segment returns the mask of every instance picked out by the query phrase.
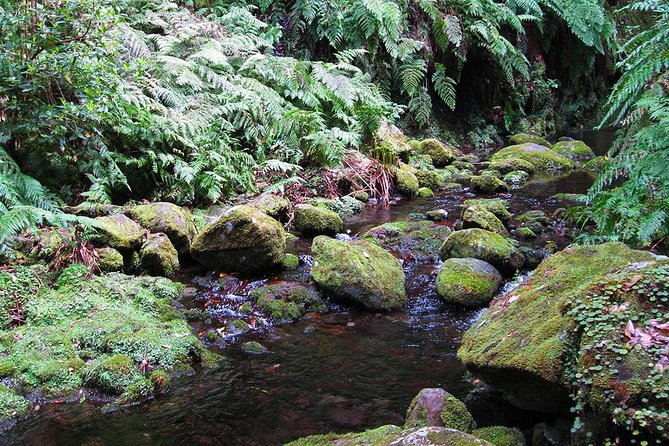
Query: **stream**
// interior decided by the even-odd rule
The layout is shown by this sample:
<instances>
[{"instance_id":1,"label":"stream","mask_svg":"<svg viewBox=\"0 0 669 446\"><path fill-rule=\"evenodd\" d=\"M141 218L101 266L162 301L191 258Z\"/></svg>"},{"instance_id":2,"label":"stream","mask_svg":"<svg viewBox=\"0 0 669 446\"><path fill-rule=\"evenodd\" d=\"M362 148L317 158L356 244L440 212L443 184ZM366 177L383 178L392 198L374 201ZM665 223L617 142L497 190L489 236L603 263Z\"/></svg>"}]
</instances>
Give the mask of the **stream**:
<instances>
[{"instance_id":1,"label":"stream","mask_svg":"<svg viewBox=\"0 0 669 446\"><path fill-rule=\"evenodd\" d=\"M406 268L409 304L400 311L378 314L339 304L328 314L310 314L295 323L250 333L213 348L228 358L220 367L210 370L198 370L196 375L173 382L169 394L136 406L105 413L95 404L49 404L0 436L0 445L180 445L271 446L318 433L359 431L385 424L403 424L406 409L414 396L424 387L441 387L463 400L474 386L464 367L455 356L462 335L484 309L461 309L444 304L434 292L434 277L439 265L414 263ZM409 219L409 214L440 208L449 211L449 223L459 217L461 201L477 196L465 190L437 194L436 198L397 202L387 206L368 205L366 210L346 222L346 229L354 236L384 222ZM556 193L584 193L594 179L590 174L577 170L565 176L532 180L522 188L506 195L516 216L530 209L542 209L549 215L562 204L549 198ZM196 308L210 299L212 290L206 286L206 278L195 277L203 271L187 271L179 279L197 291L183 304ZM290 251L300 255L307 264L296 271L281 273L279 277L262 277L257 283L278 279L307 277L310 239L297 239L290 247ZM257 340L270 350L266 355L249 355L241 352L240 341ZM194 324L194 331L199 332L207 325L217 327L217 317ZM551 238L561 248L570 242L559 233ZM547 239L540 238L532 243L542 247Z\"/></svg>"}]
</instances>

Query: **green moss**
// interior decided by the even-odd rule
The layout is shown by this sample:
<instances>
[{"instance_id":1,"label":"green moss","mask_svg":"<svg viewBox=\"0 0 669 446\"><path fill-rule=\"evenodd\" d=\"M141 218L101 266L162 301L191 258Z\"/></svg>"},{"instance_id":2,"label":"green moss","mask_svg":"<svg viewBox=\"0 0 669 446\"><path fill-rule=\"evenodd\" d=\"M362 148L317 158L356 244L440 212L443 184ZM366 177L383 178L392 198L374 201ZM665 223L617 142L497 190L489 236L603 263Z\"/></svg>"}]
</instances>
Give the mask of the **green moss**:
<instances>
[{"instance_id":1,"label":"green moss","mask_svg":"<svg viewBox=\"0 0 669 446\"><path fill-rule=\"evenodd\" d=\"M297 230L306 235L320 235L322 234L333 235L343 230L343 222L340 216L332 210L307 204L300 204L294 207L294 223Z\"/></svg>"},{"instance_id":2,"label":"green moss","mask_svg":"<svg viewBox=\"0 0 669 446\"><path fill-rule=\"evenodd\" d=\"M522 254L511 240L499 234L481 229L475 228L461 230L451 233L440 250L439 256L444 260L450 258L475 258L485 261L489 263L499 270L502 274L509 275L513 274L522 267L524 259Z\"/></svg>"},{"instance_id":3,"label":"green moss","mask_svg":"<svg viewBox=\"0 0 669 446\"><path fill-rule=\"evenodd\" d=\"M430 198L434 197L434 192L429 188L425 187L421 187L418 191L418 196L424 198Z\"/></svg>"},{"instance_id":4,"label":"green moss","mask_svg":"<svg viewBox=\"0 0 669 446\"><path fill-rule=\"evenodd\" d=\"M448 165L456 159L457 155L457 151L453 148L435 139L427 139L422 141L420 151L422 153L430 156L435 167L440 168Z\"/></svg>"},{"instance_id":5,"label":"green moss","mask_svg":"<svg viewBox=\"0 0 669 446\"><path fill-rule=\"evenodd\" d=\"M606 156L598 156L586 162L583 166L584 169L590 172L598 172L602 171L609 161Z\"/></svg>"},{"instance_id":6,"label":"green moss","mask_svg":"<svg viewBox=\"0 0 669 446\"><path fill-rule=\"evenodd\" d=\"M0 273L0 320L3 327L7 328L18 322L15 316L20 317L20 315L14 314L17 304L22 308L28 303L31 298L37 294L43 285L40 276L46 273L39 267L16 266L1 270Z\"/></svg>"},{"instance_id":7,"label":"green moss","mask_svg":"<svg viewBox=\"0 0 669 446\"><path fill-rule=\"evenodd\" d=\"M413 172L418 180L420 188L428 188L432 190L436 191L442 188L444 181L443 175L440 172L432 170L418 170Z\"/></svg>"},{"instance_id":8,"label":"green moss","mask_svg":"<svg viewBox=\"0 0 669 446\"><path fill-rule=\"evenodd\" d=\"M141 226L123 214L113 215L114 216L101 217L95 218L100 226L94 229L95 234L91 236L91 239L98 244L105 245L120 250L124 251L135 249L139 247L146 232Z\"/></svg>"},{"instance_id":9,"label":"green moss","mask_svg":"<svg viewBox=\"0 0 669 446\"><path fill-rule=\"evenodd\" d=\"M244 353L255 355L259 355L263 354L268 353L268 349L261 344L255 341L250 341L242 344L241 348Z\"/></svg>"},{"instance_id":10,"label":"green moss","mask_svg":"<svg viewBox=\"0 0 669 446\"><path fill-rule=\"evenodd\" d=\"M260 310L277 321L294 320L300 317L309 311L313 311L320 312L327 311L327 307L316 291L298 283L292 282L282 282L274 284L266 285L253 290L250 296L251 300L255 302Z\"/></svg>"},{"instance_id":11,"label":"green moss","mask_svg":"<svg viewBox=\"0 0 669 446\"><path fill-rule=\"evenodd\" d=\"M445 184L444 183L443 189L448 191L459 190L463 188L463 186L459 183L453 182L449 182Z\"/></svg>"},{"instance_id":12,"label":"green moss","mask_svg":"<svg viewBox=\"0 0 669 446\"><path fill-rule=\"evenodd\" d=\"M283 259L282 261L282 265L284 269L289 270L293 270L298 268L300 263L299 257L293 254L286 254Z\"/></svg>"},{"instance_id":13,"label":"green moss","mask_svg":"<svg viewBox=\"0 0 669 446\"><path fill-rule=\"evenodd\" d=\"M284 222L288 220L291 209L291 204L288 199L272 194L266 193L260 195L248 203L249 205L257 208L269 216L279 221Z\"/></svg>"},{"instance_id":14,"label":"green moss","mask_svg":"<svg viewBox=\"0 0 669 446\"><path fill-rule=\"evenodd\" d=\"M582 141L577 140L569 141L561 141L555 144L552 148L552 150L569 159L581 162L587 161L595 157L593 150Z\"/></svg>"},{"instance_id":15,"label":"green moss","mask_svg":"<svg viewBox=\"0 0 669 446\"><path fill-rule=\"evenodd\" d=\"M519 429L500 426L491 426L477 429L472 432L472 435L478 438L486 441L496 446L525 446L526 444L523 434Z\"/></svg>"},{"instance_id":16,"label":"green moss","mask_svg":"<svg viewBox=\"0 0 669 446\"><path fill-rule=\"evenodd\" d=\"M409 197L415 197L418 193L420 185L415 173L417 170L405 164L401 163L399 167L394 169L395 179L395 188L401 193Z\"/></svg>"},{"instance_id":17,"label":"green moss","mask_svg":"<svg viewBox=\"0 0 669 446\"><path fill-rule=\"evenodd\" d=\"M170 240L165 234L159 233L151 233L147 238L140 252L140 262L143 270L149 274L159 276L172 277L180 268L178 253Z\"/></svg>"},{"instance_id":18,"label":"green moss","mask_svg":"<svg viewBox=\"0 0 669 446\"><path fill-rule=\"evenodd\" d=\"M531 163L538 172L557 172L572 169L574 166L571 160L546 147L531 143L522 144L506 147L495 153L491 159L492 162L511 159L521 159ZM514 169L518 171L524 169Z\"/></svg>"},{"instance_id":19,"label":"green moss","mask_svg":"<svg viewBox=\"0 0 669 446\"><path fill-rule=\"evenodd\" d=\"M473 171L477 170L475 165L469 162L458 160L457 160L450 164L459 170L464 170Z\"/></svg>"},{"instance_id":20,"label":"green moss","mask_svg":"<svg viewBox=\"0 0 669 446\"><path fill-rule=\"evenodd\" d=\"M507 236L508 236L508 232L501 220L496 215L480 206L472 206L465 209L462 216L463 224L463 228L479 228L483 229Z\"/></svg>"},{"instance_id":21,"label":"green moss","mask_svg":"<svg viewBox=\"0 0 669 446\"><path fill-rule=\"evenodd\" d=\"M350 196L343 196L336 199L316 198L308 200L308 204L328 209L336 213L342 218L348 218L364 210L364 204Z\"/></svg>"},{"instance_id":22,"label":"green moss","mask_svg":"<svg viewBox=\"0 0 669 446\"><path fill-rule=\"evenodd\" d=\"M515 235L525 240L535 239L537 236L534 231L527 227L520 227L515 230Z\"/></svg>"},{"instance_id":23,"label":"green moss","mask_svg":"<svg viewBox=\"0 0 669 446\"><path fill-rule=\"evenodd\" d=\"M268 216L256 208L249 206L237 206L228 210L217 219L206 225L193 241L191 248L191 253L194 258L204 265L208 267L226 271L234 271L244 273L256 273L268 270L279 266L285 253L285 233L281 224L276 220Z\"/></svg>"},{"instance_id":24,"label":"green moss","mask_svg":"<svg viewBox=\"0 0 669 446\"><path fill-rule=\"evenodd\" d=\"M531 174L535 173L537 169L532 163L524 159L520 158L510 158L506 159L499 159L489 162L488 169L497 171L503 175L516 171L522 171Z\"/></svg>"},{"instance_id":25,"label":"green moss","mask_svg":"<svg viewBox=\"0 0 669 446\"><path fill-rule=\"evenodd\" d=\"M5 419L20 417L25 415L31 410L31 403L25 398L17 394L8 388L0 384L0 419L4 420Z\"/></svg>"},{"instance_id":26,"label":"green moss","mask_svg":"<svg viewBox=\"0 0 669 446\"><path fill-rule=\"evenodd\" d=\"M317 284L336 296L354 300L371 309L391 309L401 307L406 301L406 295L404 285L405 276L399 261L389 253L373 243L364 240L345 242L322 236L314 238L312 246L314 261L312 269L312 276Z\"/></svg>"},{"instance_id":27,"label":"green moss","mask_svg":"<svg viewBox=\"0 0 669 446\"><path fill-rule=\"evenodd\" d=\"M595 246L578 246L567 249L544 260L530 277L517 289L491 303L490 307L480 320L465 333L458 355L463 362L480 370L506 370L499 380L491 384L504 386L504 382L510 383L509 378L512 371L530 374L552 383L560 384L564 371L562 359L569 347L570 334L573 326L571 321L562 314L562 307L566 300L585 291L598 276L630 262L652 259L652 254L632 250L621 243L608 243Z\"/></svg>"},{"instance_id":28,"label":"green moss","mask_svg":"<svg viewBox=\"0 0 669 446\"><path fill-rule=\"evenodd\" d=\"M102 272L118 272L123 270L124 262L122 254L117 250L113 248L105 247L97 250L99 257L99 267Z\"/></svg>"},{"instance_id":29,"label":"green moss","mask_svg":"<svg viewBox=\"0 0 669 446\"><path fill-rule=\"evenodd\" d=\"M514 187L518 187L524 184L528 180L530 175L526 172L520 170L516 170L508 173L503 176L503 181L510 185Z\"/></svg>"},{"instance_id":30,"label":"green moss","mask_svg":"<svg viewBox=\"0 0 669 446\"><path fill-rule=\"evenodd\" d=\"M286 444L285 446L382 446L386 446L402 431L399 427L391 425L386 425L360 433L338 434L333 433L329 434L309 436Z\"/></svg>"},{"instance_id":31,"label":"green moss","mask_svg":"<svg viewBox=\"0 0 669 446\"><path fill-rule=\"evenodd\" d=\"M462 432L470 433L474 429L477 427L471 414L466 407L464 403L460 401L451 394L447 392L444 407L441 413L441 419L444 424L444 427L458 430Z\"/></svg>"},{"instance_id":32,"label":"green moss","mask_svg":"<svg viewBox=\"0 0 669 446\"><path fill-rule=\"evenodd\" d=\"M133 207L126 213L133 219L143 227L149 230L153 233L164 233L169 239L180 254L188 253L191 242L195 236L196 232L196 227L191 213L186 209L170 203L162 202L157 202Z\"/></svg>"},{"instance_id":33,"label":"green moss","mask_svg":"<svg viewBox=\"0 0 669 446\"><path fill-rule=\"evenodd\" d=\"M397 253L407 261L427 261L435 258L443 242L451 231L447 226L434 224L428 221L397 221L388 223L372 228L363 234L362 238L373 241L385 249Z\"/></svg>"},{"instance_id":34,"label":"green moss","mask_svg":"<svg viewBox=\"0 0 669 446\"><path fill-rule=\"evenodd\" d=\"M446 302L467 306L476 306L484 304L490 301L499 288L502 282L502 278L498 271L491 265L478 259L449 259L445 261L437 276L436 283L436 291Z\"/></svg>"},{"instance_id":35,"label":"green moss","mask_svg":"<svg viewBox=\"0 0 669 446\"><path fill-rule=\"evenodd\" d=\"M509 187L506 183L495 176L488 174L477 176L472 176L470 180L472 188L476 190L491 194L498 192L505 192L509 190Z\"/></svg>"},{"instance_id":36,"label":"green moss","mask_svg":"<svg viewBox=\"0 0 669 446\"><path fill-rule=\"evenodd\" d=\"M540 136L531 134L524 133L520 133L510 136L509 140L511 144L519 144L532 143L540 145L547 147L551 147L551 144L544 138Z\"/></svg>"}]
</instances>

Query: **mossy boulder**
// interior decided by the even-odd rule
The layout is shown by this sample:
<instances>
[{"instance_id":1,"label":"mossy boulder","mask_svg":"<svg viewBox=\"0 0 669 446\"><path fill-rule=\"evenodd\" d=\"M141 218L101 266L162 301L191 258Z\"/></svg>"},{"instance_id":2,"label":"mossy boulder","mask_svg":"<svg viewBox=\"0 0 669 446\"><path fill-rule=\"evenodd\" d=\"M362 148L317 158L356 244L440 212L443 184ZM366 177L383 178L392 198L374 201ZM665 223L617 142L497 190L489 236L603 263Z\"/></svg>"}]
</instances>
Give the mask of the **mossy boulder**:
<instances>
[{"instance_id":1,"label":"mossy boulder","mask_svg":"<svg viewBox=\"0 0 669 446\"><path fill-rule=\"evenodd\" d=\"M97 217L114 215L122 212L123 210L122 206L94 203L85 202L75 206L63 206L64 211L71 214L93 218Z\"/></svg>"},{"instance_id":2,"label":"mossy boulder","mask_svg":"<svg viewBox=\"0 0 669 446\"><path fill-rule=\"evenodd\" d=\"M300 260L298 256L293 254L286 254L283 259L282 262L282 267L286 270L293 270L298 268L300 264Z\"/></svg>"},{"instance_id":3,"label":"mossy boulder","mask_svg":"<svg viewBox=\"0 0 669 446\"><path fill-rule=\"evenodd\" d=\"M530 176L528 172L518 170L507 173L503 177L503 181L509 185L516 188L521 186L526 183Z\"/></svg>"},{"instance_id":4,"label":"mossy boulder","mask_svg":"<svg viewBox=\"0 0 669 446\"><path fill-rule=\"evenodd\" d=\"M498 270L488 263L474 258L454 258L445 260L436 278L436 291L447 302L467 306L477 306L487 304L495 295L502 283L502 277Z\"/></svg>"},{"instance_id":5,"label":"mossy boulder","mask_svg":"<svg viewBox=\"0 0 669 446\"><path fill-rule=\"evenodd\" d=\"M506 147L495 153L491 159L491 162L502 160L517 159L521 159L530 162L535 168L537 172L549 173L568 170L574 168L574 163L569 159L552 150L545 146L532 143L523 144ZM524 169L515 169L519 171Z\"/></svg>"},{"instance_id":6,"label":"mossy boulder","mask_svg":"<svg viewBox=\"0 0 669 446\"><path fill-rule=\"evenodd\" d=\"M244 353L254 355L260 355L268 353L268 349L257 341L249 341L245 342L241 345L241 349Z\"/></svg>"},{"instance_id":7,"label":"mossy boulder","mask_svg":"<svg viewBox=\"0 0 669 446\"><path fill-rule=\"evenodd\" d=\"M479 191L484 192L489 194L493 194L499 192L506 192L509 190L509 186L505 182L493 175L489 174L485 174L477 176L471 176L470 183L473 189Z\"/></svg>"},{"instance_id":8,"label":"mossy boulder","mask_svg":"<svg viewBox=\"0 0 669 446\"><path fill-rule=\"evenodd\" d=\"M294 207L294 222L296 229L305 235L333 235L343 231L343 220L337 213L329 209L308 204L299 204Z\"/></svg>"},{"instance_id":9,"label":"mossy boulder","mask_svg":"<svg viewBox=\"0 0 669 446\"><path fill-rule=\"evenodd\" d=\"M451 258L474 258L488 262L504 275L512 275L522 267L524 260L523 255L511 240L499 234L490 231L474 228L455 231L450 234L441 248L439 255L444 260Z\"/></svg>"},{"instance_id":10,"label":"mossy boulder","mask_svg":"<svg viewBox=\"0 0 669 446\"><path fill-rule=\"evenodd\" d=\"M257 208L271 217L281 222L287 222L289 218L291 209L291 204L289 200L280 196L268 193L264 193L255 198L248 203L249 206L252 206Z\"/></svg>"},{"instance_id":11,"label":"mossy boulder","mask_svg":"<svg viewBox=\"0 0 669 446\"><path fill-rule=\"evenodd\" d=\"M434 197L434 192L429 188L425 187L421 187L418 191L418 197L425 198L430 198Z\"/></svg>"},{"instance_id":12,"label":"mossy boulder","mask_svg":"<svg viewBox=\"0 0 669 446\"><path fill-rule=\"evenodd\" d=\"M422 154L429 155L432 160L434 167L441 168L446 166L453 162L457 157L457 150L435 139L426 139L421 142L421 148L420 150Z\"/></svg>"},{"instance_id":13,"label":"mossy boulder","mask_svg":"<svg viewBox=\"0 0 669 446\"><path fill-rule=\"evenodd\" d=\"M494 170L498 172L503 175L516 171L522 171L531 174L535 173L537 170L535 166L530 162L524 159L520 158L509 158L507 159L498 159L490 162L487 168L490 170Z\"/></svg>"},{"instance_id":14,"label":"mossy boulder","mask_svg":"<svg viewBox=\"0 0 669 446\"><path fill-rule=\"evenodd\" d=\"M185 254L189 252L191 242L195 236L196 228L191 212L186 209L171 203L163 202L156 202L148 204L132 207L127 213L131 218L144 228L149 230L153 233L164 233L168 237L179 254Z\"/></svg>"},{"instance_id":15,"label":"mossy boulder","mask_svg":"<svg viewBox=\"0 0 669 446\"><path fill-rule=\"evenodd\" d=\"M462 216L463 226L464 229L473 228L479 228L498 233L507 236L509 235L507 230L501 220L496 215L480 206L472 206L465 209Z\"/></svg>"},{"instance_id":16,"label":"mossy boulder","mask_svg":"<svg viewBox=\"0 0 669 446\"><path fill-rule=\"evenodd\" d=\"M552 150L571 160L579 162L584 162L593 159L595 155L592 149L582 141L578 140L571 140L567 141L560 141L553 146Z\"/></svg>"},{"instance_id":17,"label":"mossy boulder","mask_svg":"<svg viewBox=\"0 0 669 446\"><path fill-rule=\"evenodd\" d=\"M442 209L434 209L436 210L427 211L425 214L428 220L436 222L442 222L447 220L448 218L448 213L446 210Z\"/></svg>"},{"instance_id":18,"label":"mossy boulder","mask_svg":"<svg viewBox=\"0 0 669 446\"><path fill-rule=\"evenodd\" d=\"M336 199L317 198L309 200L308 204L328 209L338 214L342 218L348 218L364 210L365 206L362 202L350 196L343 196Z\"/></svg>"},{"instance_id":19,"label":"mossy boulder","mask_svg":"<svg viewBox=\"0 0 669 446\"><path fill-rule=\"evenodd\" d=\"M436 426L454 429L464 432L471 432L476 426L472 416L467 409L465 405L451 394L440 388L427 388L421 390L418 395L414 398L407 412L406 421L404 427L408 429L417 427Z\"/></svg>"},{"instance_id":20,"label":"mossy boulder","mask_svg":"<svg viewBox=\"0 0 669 446\"><path fill-rule=\"evenodd\" d=\"M453 191L463 189L463 188L462 184L455 182L447 182L449 183L445 183L443 187L441 188L447 191Z\"/></svg>"},{"instance_id":21,"label":"mossy boulder","mask_svg":"<svg viewBox=\"0 0 669 446\"><path fill-rule=\"evenodd\" d=\"M491 426L482 428L476 429L470 433L477 438L487 441L496 446L526 446L526 442L523 433L517 428L513 428L502 426Z\"/></svg>"},{"instance_id":22,"label":"mossy boulder","mask_svg":"<svg viewBox=\"0 0 669 446\"><path fill-rule=\"evenodd\" d=\"M217 219L206 225L193 241L191 248L191 255L206 267L226 271L234 271L242 273L256 273L279 267L285 253L285 233L280 223L254 207L242 205L234 207L226 211Z\"/></svg>"},{"instance_id":23,"label":"mossy boulder","mask_svg":"<svg viewBox=\"0 0 669 446\"><path fill-rule=\"evenodd\" d=\"M464 161L460 160L455 160L457 161L453 161L451 165L457 169L460 170L476 171L477 169L475 165L469 162Z\"/></svg>"},{"instance_id":24,"label":"mossy boulder","mask_svg":"<svg viewBox=\"0 0 669 446\"><path fill-rule=\"evenodd\" d=\"M418 193L419 187L420 187L418 179L416 175L417 170L406 164L401 163L400 166L394 169L395 177L395 187L400 193L409 197L415 197Z\"/></svg>"},{"instance_id":25,"label":"mossy boulder","mask_svg":"<svg viewBox=\"0 0 669 446\"><path fill-rule=\"evenodd\" d=\"M152 387L149 380L139 371L134 360L128 356L123 354L115 354L113 355L103 355L92 363L89 367L89 371L86 377L86 385L101 389L110 394L117 395L121 395L120 400L123 402L145 398L151 395Z\"/></svg>"},{"instance_id":26,"label":"mossy boulder","mask_svg":"<svg viewBox=\"0 0 669 446\"><path fill-rule=\"evenodd\" d=\"M538 135L524 133L513 134L509 139L509 143L517 145L519 144L532 143L542 145L547 147L551 146L550 142L544 138Z\"/></svg>"},{"instance_id":27,"label":"mossy boulder","mask_svg":"<svg viewBox=\"0 0 669 446\"><path fill-rule=\"evenodd\" d=\"M491 199L470 199L463 202L464 209L471 207L480 207L492 213L503 222L507 222L511 219L510 206L508 202L500 198L493 198Z\"/></svg>"},{"instance_id":28,"label":"mossy boulder","mask_svg":"<svg viewBox=\"0 0 669 446\"><path fill-rule=\"evenodd\" d=\"M95 235L92 236L92 241L100 246L108 246L123 251L127 251L139 248L147 231L137 223L121 213L115 215L95 218L99 225L95 230Z\"/></svg>"},{"instance_id":29,"label":"mossy boulder","mask_svg":"<svg viewBox=\"0 0 669 446\"><path fill-rule=\"evenodd\" d=\"M414 172L414 173L419 182L419 186L428 188L434 191L440 190L443 185L444 181L444 177L439 171L431 170L418 170Z\"/></svg>"},{"instance_id":30,"label":"mossy boulder","mask_svg":"<svg viewBox=\"0 0 669 446\"><path fill-rule=\"evenodd\" d=\"M140 261L142 269L149 274L156 276L172 277L180 268L178 253L176 249L166 234L160 233L153 233L148 235L146 240L140 251Z\"/></svg>"},{"instance_id":31,"label":"mossy boulder","mask_svg":"<svg viewBox=\"0 0 669 446\"><path fill-rule=\"evenodd\" d=\"M522 227L518 228L514 231L515 235L521 239L525 240L529 240L537 238L537 236L535 232L531 229L527 227Z\"/></svg>"},{"instance_id":32,"label":"mossy boulder","mask_svg":"<svg viewBox=\"0 0 669 446\"><path fill-rule=\"evenodd\" d=\"M266 285L253 290L250 295L251 300L255 303L262 312L268 315L278 322L288 321L292 321L299 318L309 311L318 312L322 312L327 311L327 307L315 289L295 282L281 282L279 283Z\"/></svg>"},{"instance_id":33,"label":"mossy boulder","mask_svg":"<svg viewBox=\"0 0 669 446\"><path fill-rule=\"evenodd\" d=\"M412 146L410 141L408 141L402 131L394 125L387 122L382 122L377 131L377 137L380 145L382 144L388 147L393 155L398 158L406 161L413 151Z\"/></svg>"},{"instance_id":34,"label":"mossy boulder","mask_svg":"<svg viewBox=\"0 0 669 446\"><path fill-rule=\"evenodd\" d=\"M605 156L598 156L584 163L583 168L587 171L596 173L602 171L608 162L608 158Z\"/></svg>"},{"instance_id":35,"label":"mossy boulder","mask_svg":"<svg viewBox=\"0 0 669 446\"><path fill-rule=\"evenodd\" d=\"M458 356L474 373L480 376L488 383L504 391L508 400L519 407L542 412L558 411L570 406L565 380L565 362L570 354L570 344L573 338L574 320L564 314L564 306L570 299L587 291L594 281L611 270L625 266L632 262L648 261L653 259L653 255L647 252L633 250L621 243L608 243L594 246L574 246L552 256L543 261L529 278L515 290L494 300L484 315L464 335Z\"/></svg>"},{"instance_id":36,"label":"mossy boulder","mask_svg":"<svg viewBox=\"0 0 669 446\"><path fill-rule=\"evenodd\" d=\"M449 227L433 223L429 221L399 221L387 223L372 228L363 234L362 239L372 241L402 259L407 263L433 260L437 257L439 249L451 231Z\"/></svg>"},{"instance_id":37,"label":"mossy boulder","mask_svg":"<svg viewBox=\"0 0 669 446\"><path fill-rule=\"evenodd\" d=\"M350 299L359 303L370 309L377 310L387 310L400 307L406 303L406 296L404 284L405 278L400 262L388 252L375 244L364 240L346 242L319 235L313 240L312 249L314 260L312 268L312 276L317 284L337 297Z\"/></svg>"},{"instance_id":38,"label":"mossy boulder","mask_svg":"<svg viewBox=\"0 0 669 446\"><path fill-rule=\"evenodd\" d=\"M97 250L99 258L99 267L102 272L119 272L123 270L124 264L124 259L121 253L117 250L113 248L108 247L98 248Z\"/></svg>"}]
</instances>

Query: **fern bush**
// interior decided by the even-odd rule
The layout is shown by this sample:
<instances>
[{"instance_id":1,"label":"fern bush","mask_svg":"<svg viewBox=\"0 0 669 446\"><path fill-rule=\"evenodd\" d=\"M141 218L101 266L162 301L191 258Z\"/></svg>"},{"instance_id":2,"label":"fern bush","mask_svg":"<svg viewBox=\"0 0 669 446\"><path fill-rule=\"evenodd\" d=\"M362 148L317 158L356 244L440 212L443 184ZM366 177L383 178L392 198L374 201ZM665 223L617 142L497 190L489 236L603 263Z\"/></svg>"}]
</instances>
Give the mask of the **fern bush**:
<instances>
[{"instance_id":1,"label":"fern bush","mask_svg":"<svg viewBox=\"0 0 669 446\"><path fill-rule=\"evenodd\" d=\"M621 48L622 58L618 65L622 73L608 100L608 112L602 125L611 123L622 126L619 136L609 155L611 161L590 190L589 197L592 207L591 217L596 224L596 237L621 240L641 246L651 246L665 239L669 233L669 4L652 0L632 3L627 9L643 12L654 17L654 23L647 29L636 34Z\"/></svg>"}]
</instances>

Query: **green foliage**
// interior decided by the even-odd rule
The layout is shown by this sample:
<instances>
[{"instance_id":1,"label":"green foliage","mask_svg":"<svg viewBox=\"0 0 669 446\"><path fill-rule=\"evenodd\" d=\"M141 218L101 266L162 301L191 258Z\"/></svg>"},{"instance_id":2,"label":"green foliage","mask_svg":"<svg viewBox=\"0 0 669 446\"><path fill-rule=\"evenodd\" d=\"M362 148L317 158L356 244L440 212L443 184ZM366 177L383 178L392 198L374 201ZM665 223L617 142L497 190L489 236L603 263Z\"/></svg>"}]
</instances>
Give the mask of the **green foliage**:
<instances>
[{"instance_id":1,"label":"green foliage","mask_svg":"<svg viewBox=\"0 0 669 446\"><path fill-rule=\"evenodd\" d=\"M610 160L589 192L589 199L592 205L592 219L597 225L595 237L621 240L643 246L648 246L665 238L669 232L669 130L669 87L669 8L665 2L643 1L632 4L627 8L651 14L654 19L652 26L632 37L621 49L623 58L618 65L623 73L608 99L608 112L602 124L612 123L622 125L619 137L609 154Z\"/></svg>"}]
</instances>

